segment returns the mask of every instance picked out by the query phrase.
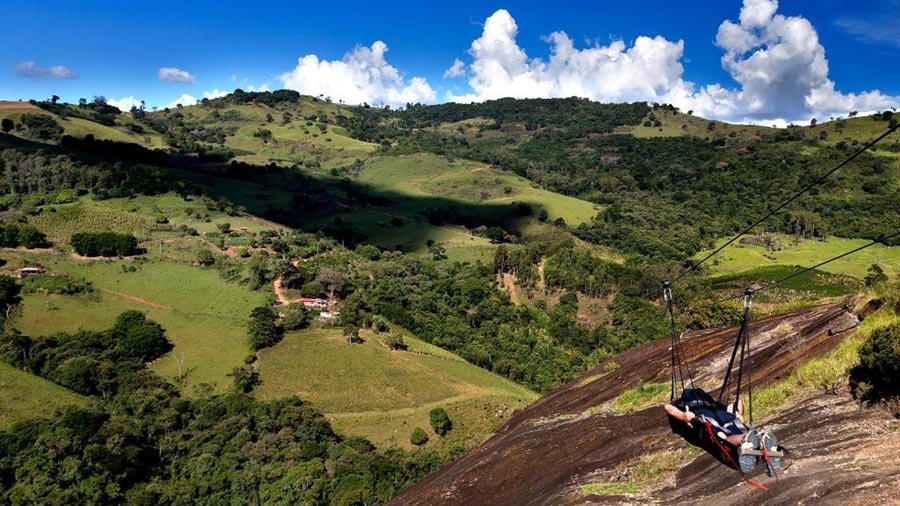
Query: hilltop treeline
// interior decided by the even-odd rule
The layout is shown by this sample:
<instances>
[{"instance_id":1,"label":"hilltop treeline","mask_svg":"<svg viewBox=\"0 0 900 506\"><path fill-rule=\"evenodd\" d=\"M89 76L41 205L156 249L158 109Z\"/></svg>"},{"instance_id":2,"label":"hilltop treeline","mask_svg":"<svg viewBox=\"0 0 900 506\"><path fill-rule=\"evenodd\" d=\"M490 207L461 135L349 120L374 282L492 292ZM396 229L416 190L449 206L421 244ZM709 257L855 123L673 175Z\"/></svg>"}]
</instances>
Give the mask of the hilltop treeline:
<instances>
[{"instance_id":1,"label":"hilltop treeline","mask_svg":"<svg viewBox=\"0 0 900 506\"><path fill-rule=\"evenodd\" d=\"M0 336L0 359L90 397L93 401L80 408L68 408L51 420L33 421L0 433L0 502L16 504L372 504L385 501L398 490L442 462L423 452L417 458L398 451L379 452L365 438L343 438L336 435L323 415L307 403L293 397L265 403L239 393L190 400L180 397L175 388L143 365L171 347L161 327L136 310L120 314L112 328L100 332L88 331L34 338L11 331Z\"/></svg>"}]
</instances>

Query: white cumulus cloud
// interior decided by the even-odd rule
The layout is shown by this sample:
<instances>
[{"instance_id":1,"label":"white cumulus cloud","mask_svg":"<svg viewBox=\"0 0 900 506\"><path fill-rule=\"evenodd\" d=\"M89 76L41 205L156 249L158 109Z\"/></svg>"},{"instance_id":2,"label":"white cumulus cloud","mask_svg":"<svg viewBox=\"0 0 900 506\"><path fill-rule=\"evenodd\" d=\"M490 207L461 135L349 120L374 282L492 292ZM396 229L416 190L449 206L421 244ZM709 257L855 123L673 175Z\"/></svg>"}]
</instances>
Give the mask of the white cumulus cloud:
<instances>
[{"instance_id":1,"label":"white cumulus cloud","mask_svg":"<svg viewBox=\"0 0 900 506\"><path fill-rule=\"evenodd\" d=\"M128 96L120 99L107 99L107 104L115 107L124 112L130 111L132 107L136 107L140 108L141 100L136 98L132 96Z\"/></svg>"},{"instance_id":2,"label":"white cumulus cloud","mask_svg":"<svg viewBox=\"0 0 900 506\"><path fill-rule=\"evenodd\" d=\"M436 101L436 94L425 78L420 77L404 78L398 69L388 63L384 57L389 48L383 41L375 41L371 47L358 46L348 53L340 60L329 61L319 59L314 53L299 58L297 66L291 71L281 75L280 79L286 88L310 95L323 95L352 104L368 103L373 104L383 103L398 107L407 103L431 103Z\"/></svg>"},{"instance_id":3,"label":"white cumulus cloud","mask_svg":"<svg viewBox=\"0 0 900 506\"><path fill-rule=\"evenodd\" d=\"M845 116L849 111L870 112L888 107L899 102L898 97L887 96L876 90L857 93L842 93L836 90L836 85L828 76L829 67L824 48L820 42L816 30L808 20L799 16L785 16L777 13L778 0L745 0L737 23L727 20L719 26L715 44L723 49L722 65L740 86L736 89L726 89L717 85L707 86L691 97L682 97L683 103L692 102L698 113L729 120L783 123L789 121L804 121L814 117Z\"/></svg>"},{"instance_id":4,"label":"white cumulus cloud","mask_svg":"<svg viewBox=\"0 0 900 506\"><path fill-rule=\"evenodd\" d=\"M443 77L446 78L452 78L459 77L465 74L465 64L460 58L456 58L451 66L444 72Z\"/></svg>"},{"instance_id":5,"label":"white cumulus cloud","mask_svg":"<svg viewBox=\"0 0 900 506\"><path fill-rule=\"evenodd\" d=\"M469 50L472 60L468 67L470 92L462 95L447 94L447 100L459 102L480 101L505 97L536 98L580 96L603 102L628 102L633 101L666 102L714 119L760 123L802 121L818 116L844 115L854 109L861 113L885 108L900 101L876 90L847 94L837 91L835 83L828 78L828 63L814 27L803 17L777 15L777 0L745 0L737 22L725 20L718 29L716 45L723 49L722 65L739 85L735 89L713 83L699 88L685 78L682 63L684 41L671 41L659 36L638 36L630 46L622 40L578 49L566 32L556 31L544 38L551 48L549 58L531 58L517 42L518 25L508 11L500 9L486 19L481 37L472 42ZM451 77L463 72L467 65L457 59L444 76Z\"/></svg>"},{"instance_id":6,"label":"white cumulus cloud","mask_svg":"<svg viewBox=\"0 0 900 506\"><path fill-rule=\"evenodd\" d=\"M581 96L605 102L640 101L660 101L670 89L686 87L681 80L683 69L680 61L684 47L682 41L673 42L660 37L639 36L629 48L623 41L614 41L607 46L596 45L582 49L576 48L572 39L563 31L554 32L544 39L550 44L551 52L549 59L530 58L516 41L518 26L508 11L500 9L486 19L481 37L472 42L469 52L473 59L469 67L471 93L458 96L449 94L447 99L463 102L509 97L525 98Z\"/></svg>"},{"instance_id":7,"label":"white cumulus cloud","mask_svg":"<svg viewBox=\"0 0 900 506\"><path fill-rule=\"evenodd\" d=\"M171 83L192 84L196 84L196 78L187 71L174 67L163 67L158 69L157 76L160 81Z\"/></svg>"},{"instance_id":8,"label":"white cumulus cloud","mask_svg":"<svg viewBox=\"0 0 900 506\"><path fill-rule=\"evenodd\" d=\"M38 67L34 61L26 61L18 63L14 66L14 70L17 75L28 78L35 82L47 79L73 79L77 77L76 73L64 66Z\"/></svg>"},{"instance_id":9,"label":"white cumulus cloud","mask_svg":"<svg viewBox=\"0 0 900 506\"><path fill-rule=\"evenodd\" d=\"M203 93L203 98L209 99L213 99L222 97L228 94L229 92L217 89L216 87L215 89Z\"/></svg>"},{"instance_id":10,"label":"white cumulus cloud","mask_svg":"<svg viewBox=\"0 0 900 506\"><path fill-rule=\"evenodd\" d=\"M198 103L198 99L191 95L185 93L168 104L162 107L167 108L174 108L178 106L176 105L189 106L195 105Z\"/></svg>"}]
</instances>

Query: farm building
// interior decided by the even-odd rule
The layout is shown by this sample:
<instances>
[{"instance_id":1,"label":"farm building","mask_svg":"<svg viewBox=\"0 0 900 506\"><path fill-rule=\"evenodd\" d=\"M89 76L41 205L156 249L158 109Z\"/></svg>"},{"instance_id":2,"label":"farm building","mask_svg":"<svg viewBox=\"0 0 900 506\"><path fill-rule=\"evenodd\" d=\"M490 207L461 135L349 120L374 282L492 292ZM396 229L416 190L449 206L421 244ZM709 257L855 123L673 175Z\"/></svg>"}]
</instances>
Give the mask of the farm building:
<instances>
[{"instance_id":1,"label":"farm building","mask_svg":"<svg viewBox=\"0 0 900 506\"><path fill-rule=\"evenodd\" d=\"M42 267L32 266L29 267L23 267L16 270L17 277L25 277L31 275L43 274L47 270Z\"/></svg>"},{"instance_id":2,"label":"farm building","mask_svg":"<svg viewBox=\"0 0 900 506\"><path fill-rule=\"evenodd\" d=\"M294 302L300 303L307 308L312 309L326 309L329 307L329 303L326 299L312 298L299 298Z\"/></svg>"}]
</instances>

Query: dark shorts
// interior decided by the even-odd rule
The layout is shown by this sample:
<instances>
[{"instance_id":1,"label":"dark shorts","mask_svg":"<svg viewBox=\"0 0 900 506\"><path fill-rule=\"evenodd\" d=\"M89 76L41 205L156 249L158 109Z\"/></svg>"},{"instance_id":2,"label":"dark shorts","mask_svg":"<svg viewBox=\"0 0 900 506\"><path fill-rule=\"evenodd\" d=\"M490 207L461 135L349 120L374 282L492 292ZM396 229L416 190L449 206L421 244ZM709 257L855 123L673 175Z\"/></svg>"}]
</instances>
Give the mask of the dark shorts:
<instances>
[{"instance_id":1,"label":"dark shorts","mask_svg":"<svg viewBox=\"0 0 900 506\"><path fill-rule=\"evenodd\" d=\"M708 408L696 408L694 413L700 421L704 423L709 422L716 433L723 432L728 436L739 435L746 433L747 429L737 416L724 410Z\"/></svg>"}]
</instances>

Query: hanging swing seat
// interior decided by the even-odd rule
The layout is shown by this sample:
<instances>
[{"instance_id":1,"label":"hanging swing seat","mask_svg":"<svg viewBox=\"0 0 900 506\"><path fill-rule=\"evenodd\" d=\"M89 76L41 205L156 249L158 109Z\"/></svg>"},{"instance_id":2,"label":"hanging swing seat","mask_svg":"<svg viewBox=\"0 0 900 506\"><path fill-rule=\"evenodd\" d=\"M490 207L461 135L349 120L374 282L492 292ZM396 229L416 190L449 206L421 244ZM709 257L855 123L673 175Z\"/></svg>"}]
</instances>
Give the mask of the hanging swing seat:
<instances>
[{"instance_id":1,"label":"hanging swing seat","mask_svg":"<svg viewBox=\"0 0 900 506\"><path fill-rule=\"evenodd\" d=\"M784 454L774 434L753 427L752 412L752 380L751 376L749 319L753 288L745 290L743 319L717 399L702 389L694 387L690 367L676 330L670 282L665 281L663 293L672 330L671 377L670 404L682 412L696 414L690 424L671 415L667 415L672 432L677 434L693 445L701 448L725 465L737 470L749 485L762 490L767 490L764 486L751 480L747 476L762 461L766 475L777 477ZM733 414L721 398L727 392L735 361L739 357ZM738 401L741 397L742 379L747 377L749 424L745 425L738 411ZM726 440L729 436L742 435L741 444L737 447ZM676 381L680 377L681 393L677 398L675 394ZM686 372L690 387L686 388L684 377Z\"/></svg>"}]
</instances>

